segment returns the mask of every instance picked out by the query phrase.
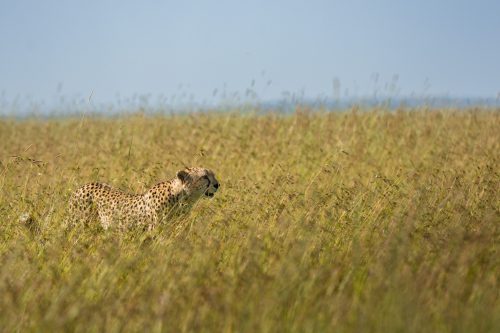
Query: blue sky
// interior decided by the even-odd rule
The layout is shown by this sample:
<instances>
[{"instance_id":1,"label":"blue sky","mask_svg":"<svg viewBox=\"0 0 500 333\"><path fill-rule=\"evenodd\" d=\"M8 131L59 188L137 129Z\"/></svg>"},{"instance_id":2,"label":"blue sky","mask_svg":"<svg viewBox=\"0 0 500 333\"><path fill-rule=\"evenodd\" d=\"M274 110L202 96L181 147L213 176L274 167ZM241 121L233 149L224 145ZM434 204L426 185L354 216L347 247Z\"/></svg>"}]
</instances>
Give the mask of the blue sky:
<instances>
[{"instance_id":1,"label":"blue sky","mask_svg":"<svg viewBox=\"0 0 500 333\"><path fill-rule=\"evenodd\" d=\"M366 0L362 1L277 0L229 1L115 1L108 0L65 1L0 0L0 92L2 99L27 98L52 102L62 96L73 98L92 95L93 100L111 102L137 95L164 96L168 102L177 99L211 102L220 99L224 91L242 96L250 87L261 100L280 99L289 91L308 98L342 96L401 95L447 95L459 97L496 97L500 92L500 1L423 0L415 1ZM333 89L335 78L339 84Z\"/></svg>"}]
</instances>

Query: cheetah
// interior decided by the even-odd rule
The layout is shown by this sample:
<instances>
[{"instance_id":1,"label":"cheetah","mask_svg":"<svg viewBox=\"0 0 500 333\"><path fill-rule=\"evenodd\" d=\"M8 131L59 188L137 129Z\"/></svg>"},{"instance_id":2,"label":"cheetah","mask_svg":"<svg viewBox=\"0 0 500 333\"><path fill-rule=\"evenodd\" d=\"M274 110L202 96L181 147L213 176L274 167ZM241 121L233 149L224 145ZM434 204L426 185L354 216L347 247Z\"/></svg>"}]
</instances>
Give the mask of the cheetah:
<instances>
[{"instance_id":1,"label":"cheetah","mask_svg":"<svg viewBox=\"0 0 500 333\"><path fill-rule=\"evenodd\" d=\"M70 220L73 224L80 220L87 221L93 217L98 218L103 228L107 229L113 225L121 227L138 225L148 229L152 228L169 213L174 211L185 212L202 196L213 197L220 187L219 183L211 170L199 167L191 167L178 171L175 178L158 183L142 194L132 194L121 191L103 183L92 183L84 185L78 189L72 194L69 204Z\"/></svg>"}]
</instances>

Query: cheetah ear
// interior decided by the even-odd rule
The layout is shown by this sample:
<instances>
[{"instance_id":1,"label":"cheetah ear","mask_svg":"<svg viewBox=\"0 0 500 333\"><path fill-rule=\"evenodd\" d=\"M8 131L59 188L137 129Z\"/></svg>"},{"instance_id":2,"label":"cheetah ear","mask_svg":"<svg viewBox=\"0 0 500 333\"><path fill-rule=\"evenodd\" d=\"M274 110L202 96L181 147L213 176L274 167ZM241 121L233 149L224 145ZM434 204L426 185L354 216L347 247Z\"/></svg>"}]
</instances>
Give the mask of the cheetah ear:
<instances>
[{"instance_id":1,"label":"cheetah ear","mask_svg":"<svg viewBox=\"0 0 500 333\"><path fill-rule=\"evenodd\" d=\"M178 178L183 182L181 183L185 183L189 180L190 176L189 173L184 170L182 170L177 172L177 178Z\"/></svg>"}]
</instances>

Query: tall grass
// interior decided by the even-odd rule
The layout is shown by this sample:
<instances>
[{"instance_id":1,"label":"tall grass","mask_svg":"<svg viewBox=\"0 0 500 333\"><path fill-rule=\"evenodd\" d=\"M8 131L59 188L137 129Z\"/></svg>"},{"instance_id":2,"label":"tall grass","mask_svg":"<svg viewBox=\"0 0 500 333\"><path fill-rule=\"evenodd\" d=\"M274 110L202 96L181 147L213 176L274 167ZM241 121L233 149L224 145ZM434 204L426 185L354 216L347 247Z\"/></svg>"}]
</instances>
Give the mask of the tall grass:
<instances>
[{"instance_id":1,"label":"tall grass","mask_svg":"<svg viewBox=\"0 0 500 333\"><path fill-rule=\"evenodd\" d=\"M326 113L301 110L290 116L227 113L177 116L146 116L139 114L125 117L46 120L0 120L0 327L2 331L49 331L290 332L389 332L500 332L500 193L500 116L497 111L409 110L388 113L380 110L361 112L354 110L343 113ZM207 166L215 171L222 188L212 200L201 200L187 216L169 222L150 232L102 230L97 226L65 228L67 198L73 189L86 182L103 181L129 191L141 192L159 180L170 178L183 166Z\"/></svg>"}]
</instances>

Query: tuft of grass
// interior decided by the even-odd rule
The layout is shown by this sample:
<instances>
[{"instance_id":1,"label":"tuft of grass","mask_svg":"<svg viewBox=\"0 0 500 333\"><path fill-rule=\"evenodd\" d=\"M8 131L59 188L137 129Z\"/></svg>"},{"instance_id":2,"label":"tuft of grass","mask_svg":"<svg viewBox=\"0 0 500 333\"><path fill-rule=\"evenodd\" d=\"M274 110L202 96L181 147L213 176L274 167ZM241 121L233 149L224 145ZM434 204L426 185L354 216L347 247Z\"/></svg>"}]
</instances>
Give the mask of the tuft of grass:
<instances>
[{"instance_id":1,"label":"tuft of grass","mask_svg":"<svg viewBox=\"0 0 500 333\"><path fill-rule=\"evenodd\" d=\"M217 113L170 116L146 116L142 114L112 118L0 120L0 326L3 331L57 331L284 332L388 332L500 332L500 194L500 117L497 110L414 110L329 113L301 109L292 115ZM222 188L212 200L201 200L187 216L173 220L149 232L106 232L97 227L65 228L67 200L72 190L86 182L103 181L133 192L142 192L158 180L168 179L184 166L205 166L214 170Z\"/></svg>"}]
</instances>

